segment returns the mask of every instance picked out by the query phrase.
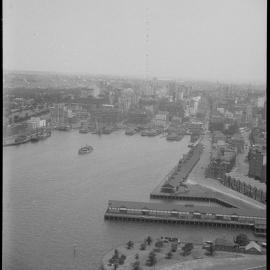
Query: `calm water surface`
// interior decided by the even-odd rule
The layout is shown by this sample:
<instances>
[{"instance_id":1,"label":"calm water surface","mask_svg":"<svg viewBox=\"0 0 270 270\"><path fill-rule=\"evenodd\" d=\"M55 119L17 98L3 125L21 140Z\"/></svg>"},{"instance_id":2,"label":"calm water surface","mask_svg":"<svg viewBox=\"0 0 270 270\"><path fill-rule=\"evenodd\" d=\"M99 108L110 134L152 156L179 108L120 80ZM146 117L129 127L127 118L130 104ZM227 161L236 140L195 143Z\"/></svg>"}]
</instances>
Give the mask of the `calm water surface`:
<instances>
[{"instance_id":1,"label":"calm water surface","mask_svg":"<svg viewBox=\"0 0 270 270\"><path fill-rule=\"evenodd\" d=\"M123 200L149 201L149 194L153 189L188 150L189 136L184 137L180 142L169 142L164 138L159 137L149 138L138 135L126 136L122 130L109 135L98 136L91 134L79 134L78 131L64 132L55 131L50 138L44 141L17 146L4 148L3 195L3 269L10 270L45 270L98 269L103 255L112 248L130 240L140 241L148 235L159 237L163 235L202 240L207 240L224 235L230 236L237 235L237 231L229 232L222 229L200 228L193 226L181 225L175 226L169 225L109 222L105 222L103 217L109 199ZM91 154L82 156L78 155L78 149L87 143L95 148Z\"/></svg>"}]
</instances>

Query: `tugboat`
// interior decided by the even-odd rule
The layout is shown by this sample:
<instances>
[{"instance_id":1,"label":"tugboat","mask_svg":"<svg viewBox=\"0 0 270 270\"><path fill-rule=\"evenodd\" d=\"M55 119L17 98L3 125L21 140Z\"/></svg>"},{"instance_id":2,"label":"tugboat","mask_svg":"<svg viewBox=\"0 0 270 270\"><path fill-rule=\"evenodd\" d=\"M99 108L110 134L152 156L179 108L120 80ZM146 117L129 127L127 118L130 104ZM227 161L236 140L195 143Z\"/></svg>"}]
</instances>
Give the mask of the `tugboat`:
<instances>
[{"instance_id":1,"label":"tugboat","mask_svg":"<svg viewBox=\"0 0 270 270\"><path fill-rule=\"evenodd\" d=\"M88 145L81 147L78 152L80 154L87 154L92 152L93 151L93 147Z\"/></svg>"}]
</instances>

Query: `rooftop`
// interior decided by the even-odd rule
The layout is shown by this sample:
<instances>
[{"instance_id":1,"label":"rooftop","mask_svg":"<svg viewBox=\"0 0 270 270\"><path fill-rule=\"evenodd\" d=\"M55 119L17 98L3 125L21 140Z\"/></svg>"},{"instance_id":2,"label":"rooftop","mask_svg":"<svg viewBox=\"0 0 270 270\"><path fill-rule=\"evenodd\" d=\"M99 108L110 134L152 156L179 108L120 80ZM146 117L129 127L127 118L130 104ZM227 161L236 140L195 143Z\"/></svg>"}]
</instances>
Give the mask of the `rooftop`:
<instances>
[{"instance_id":1,"label":"rooftop","mask_svg":"<svg viewBox=\"0 0 270 270\"><path fill-rule=\"evenodd\" d=\"M248 176L246 176L238 172L233 171L225 175L231 176L231 177L241 181L241 182L245 182L248 185L250 185L265 192L266 192L266 184L264 183L259 182L261 181L255 180L255 179Z\"/></svg>"}]
</instances>

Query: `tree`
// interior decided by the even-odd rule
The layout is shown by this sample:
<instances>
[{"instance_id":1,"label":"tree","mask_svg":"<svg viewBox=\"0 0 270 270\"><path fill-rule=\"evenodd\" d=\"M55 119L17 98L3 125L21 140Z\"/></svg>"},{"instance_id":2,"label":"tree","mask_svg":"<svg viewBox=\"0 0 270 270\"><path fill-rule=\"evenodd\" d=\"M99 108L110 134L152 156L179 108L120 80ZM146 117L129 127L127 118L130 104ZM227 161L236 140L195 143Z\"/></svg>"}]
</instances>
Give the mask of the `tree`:
<instances>
[{"instance_id":1,"label":"tree","mask_svg":"<svg viewBox=\"0 0 270 270\"><path fill-rule=\"evenodd\" d=\"M132 270L140 270L141 269L140 266L140 262L139 261L135 261L132 265Z\"/></svg>"},{"instance_id":2,"label":"tree","mask_svg":"<svg viewBox=\"0 0 270 270\"><path fill-rule=\"evenodd\" d=\"M111 264L115 264L119 262L119 252L116 248L114 251L114 255L112 257L109 261Z\"/></svg>"},{"instance_id":3,"label":"tree","mask_svg":"<svg viewBox=\"0 0 270 270\"><path fill-rule=\"evenodd\" d=\"M126 245L127 245L127 249L129 249L133 248L134 244L134 242L132 241L128 241Z\"/></svg>"},{"instance_id":4,"label":"tree","mask_svg":"<svg viewBox=\"0 0 270 270\"><path fill-rule=\"evenodd\" d=\"M161 239L157 239L157 240L155 244L156 247L159 248L163 247L163 241Z\"/></svg>"},{"instance_id":5,"label":"tree","mask_svg":"<svg viewBox=\"0 0 270 270\"><path fill-rule=\"evenodd\" d=\"M169 252L167 253L165 258L167 259L171 259L173 254L171 253L173 252Z\"/></svg>"},{"instance_id":6,"label":"tree","mask_svg":"<svg viewBox=\"0 0 270 270\"><path fill-rule=\"evenodd\" d=\"M116 248L114 251L114 256L115 258L119 258L119 252Z\"/></svg>"},{"instance_id":7,"label":"tree","mask_svg":"<svg viewBox=\"0 0 270 270\"><path fill-rule=\"evenodd\" d=\"M145 250L146 248L146 244L144 243L143 242L140 246L140 250Z\"/></svg>"},{"instance_id":8,"label":"tree","mask_svg":"<svg viewBox=\"0 0 270 270\"><path fill-rule=\"evenodd\" d=\"M172 243L171 246L171 250L172 252L176 252L177 248L177 244L176 243Z\"/></svg>"},{"instance_id":9,"label":"tree","mask_svg":"<svg viewBox=\"0 0 270 270\"><path fill-rule=\"evenodd\" d=\"M235 244L236 243L240 246L246 246L249 242L249 240L246 234L242 234L242 233L238 235L237 235L235 240Z\"/></svg>"},{"instance_id":10,"label":"tree","mask_svg":"<svg viewBox=\"0 0 270 270\"><path fill-rule=\"evenodd\" d=\"M152 250L149 254L148 258L146 262L147 267L148 266L152 266L155 265L157 261L156 256L156 255Z\"/></svg>"},{"instance_id":11,"label":"tree","mask_svg":"<svg viewBox=\"0 0 270 270\"><path fill-rule=\"evenodd\" d=\"M119 261L118 261L120 265L124 264L124 262L126 258L126 257L123 253L119 259Z\"/></svg>"},{"instance_id":12,"label":"tree","mask_svg":"<svg viewBox=\"0 0 270 270\"><path fill-rule=\"evenodd\" d=\"M138 260L139 258L139 254L135 254L135 259Z\"/></svg>"},{"instance_id":13,"label":"tree","mask_svg":"<svg viewBox=\"0 0 270 270\"><path fill-rule=\"evenodd\" d=\"M193 244L191 243L186 243L185 246L182 247L183 255L184 256L189 255L191 251L193 248Z\"/></svg>"},{"instance_id":14,"label":"tree","mask_svg":"<svg viewBox=\"0 0 270 270\"><path fill-rule=\"evenodd\" d=\"M147 241L145 242L149 245L151 245L151 244L153 241L151 237L152 236L148 236L145 241Z\"/></svg>"}]
</instances>

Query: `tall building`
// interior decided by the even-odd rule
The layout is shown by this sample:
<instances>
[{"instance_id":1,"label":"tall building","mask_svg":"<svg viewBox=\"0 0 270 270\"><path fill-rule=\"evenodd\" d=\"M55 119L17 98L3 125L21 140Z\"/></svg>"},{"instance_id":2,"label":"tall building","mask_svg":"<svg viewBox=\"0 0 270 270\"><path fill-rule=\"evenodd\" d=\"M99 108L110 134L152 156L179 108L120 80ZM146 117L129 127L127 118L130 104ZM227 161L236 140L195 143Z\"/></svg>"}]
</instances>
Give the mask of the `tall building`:
<instances>
[{"instance_id":1,"label":"tall building","mask_svg":"<svg viewBox=\"0 0 270 270\"><path fill-rule=\"evenodd\" d=\"M260 149L256 148L251 148L249 154L249 176L262 181L265 181L265 175L266 161L266 157Z\"/></svg>"}]
</instances>

